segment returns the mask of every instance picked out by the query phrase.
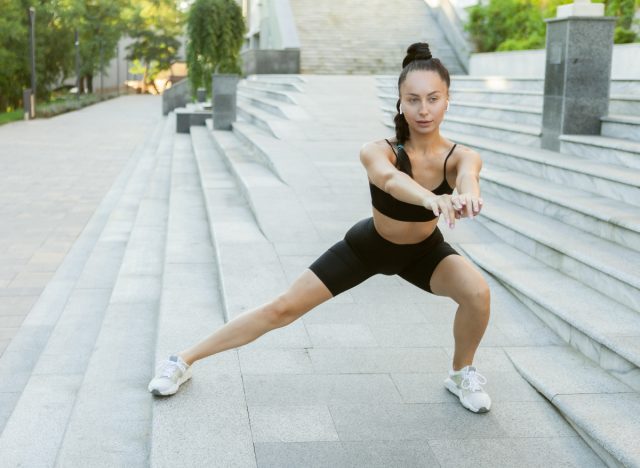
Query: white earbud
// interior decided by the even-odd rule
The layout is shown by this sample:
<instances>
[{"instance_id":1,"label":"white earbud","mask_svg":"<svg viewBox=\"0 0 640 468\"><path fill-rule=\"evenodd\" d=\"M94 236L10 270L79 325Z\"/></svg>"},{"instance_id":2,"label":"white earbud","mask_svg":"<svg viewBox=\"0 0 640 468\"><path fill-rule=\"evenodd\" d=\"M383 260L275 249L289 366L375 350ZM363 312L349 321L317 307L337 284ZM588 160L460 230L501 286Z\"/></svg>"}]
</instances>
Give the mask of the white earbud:
<instances>
[{"instance_id":1,"label":"white earbud","mask_svg":"<svg viewBox=\"0 0 640 468\"><path fill-rule=\"evenodd\" d=\"M447 99L447 105L446 109L448 112L449 108L449 102Z\"/></svg>"},{"instance_id":2,"label":"white earbud","mask_svg":"<svg viewBox=\"0 0 640 468\"><path fill-rule=\"evenodd\" d=\"M399 114L402 114L403 113L401 105L399 107Z\"/></svg>"}]
</instances>

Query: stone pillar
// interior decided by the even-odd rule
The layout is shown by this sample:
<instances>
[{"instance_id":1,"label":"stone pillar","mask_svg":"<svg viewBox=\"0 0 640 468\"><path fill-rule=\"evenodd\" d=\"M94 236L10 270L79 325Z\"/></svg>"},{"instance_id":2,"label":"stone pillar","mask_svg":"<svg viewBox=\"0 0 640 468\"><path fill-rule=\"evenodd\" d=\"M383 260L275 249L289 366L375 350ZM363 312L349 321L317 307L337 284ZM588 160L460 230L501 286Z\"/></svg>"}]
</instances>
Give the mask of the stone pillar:
<instances>
[{"instance_id":1,"label":"stone pillar","mask_svg":"<svg viewBox=\"0 0 640 468\"><path fill-rule=\"evenodd\" d=\"M214 74L212 77L212 85L213 103L212 101L213 123L214 129L227 130L231 130L231 125L236 119L236 94L237 86L240 76L236 74Z\"/></svg>"},{"instance_id":2,"label":"stone pillar","mask_svg":"<svg viewBox=\"0 0 640 468\"><path fill-rule=\"evenodd\" d=\"M559 151L560 143L558 137L563 134L590 134L599 135L601 124L600 117L607 115L609 102L611 65L612 58L615 17L604 17L604 4L591 4L588 0L577 0L572 4L559 6L557 18L547 19L546 58L542 131L542 148Z\"/></svg>"},{"instance_id":3,"label":"stone pillar","mask_svg":"<svg viewBox=\"0 0 640 468\"><path fill-rule=\"evenodd\" d=\"M200 103L201 103L205 102L206 98L206 89L204 88L198 88L196 91L197 98L197 102Z\"/></svg>"}]
</instances>

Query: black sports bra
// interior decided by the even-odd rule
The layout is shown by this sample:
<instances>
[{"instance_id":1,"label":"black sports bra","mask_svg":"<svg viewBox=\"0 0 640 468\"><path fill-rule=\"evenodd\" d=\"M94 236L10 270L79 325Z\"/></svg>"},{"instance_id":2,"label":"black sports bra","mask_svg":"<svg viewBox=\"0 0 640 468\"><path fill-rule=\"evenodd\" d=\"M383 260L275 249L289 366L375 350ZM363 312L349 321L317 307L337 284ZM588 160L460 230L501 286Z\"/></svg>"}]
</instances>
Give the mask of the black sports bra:
<instances>
[{"instance_id":1,"label":"black sports bra","mask_svg":"<svg viewBox=\"0 0 640 468\"><path fill-rule=\"evenodd\" d=\"M436 218L433 211L424 207L399 200L370 182L369 182L372 204L377 210L389 217L401 221L429 221ZM409 158L401 144L398 145L399 150L397 153L389 141L385 139L396 155L396 168L406 173L412 178L412 173L411 164ZM438 187L430 191L437 195L446 194L450 194L454 191L449 185L446 179L446 164L449 157L453 152L457 144L454 144L445 159L444 166L444 172L445 176L443 181Z\"/></svg>"}]
</instances>

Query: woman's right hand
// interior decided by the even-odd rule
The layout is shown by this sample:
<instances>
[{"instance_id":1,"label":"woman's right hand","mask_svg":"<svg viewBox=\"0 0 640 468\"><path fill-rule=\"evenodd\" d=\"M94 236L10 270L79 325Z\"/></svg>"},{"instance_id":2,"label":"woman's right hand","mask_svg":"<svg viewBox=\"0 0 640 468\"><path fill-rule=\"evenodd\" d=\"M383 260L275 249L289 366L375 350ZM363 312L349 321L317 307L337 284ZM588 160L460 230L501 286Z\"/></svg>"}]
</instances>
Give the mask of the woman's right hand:
<instances>
[{"instance_id":1,"label":"woman's right hand","mask_svg":"<svg viewBox=\"0 0 640 468\"><path fill-rule=\"evenodd\" d=\"M453 202L451 194L444 194L433 197L427 197L424 202L424 206L428 209L432 210L435 216L438 217L441 212L444 216L446 221L450 228L454 228L455 224L455 219L458 219L457 212L461 207L458 201Z\"/></svg>"}]
</instances>

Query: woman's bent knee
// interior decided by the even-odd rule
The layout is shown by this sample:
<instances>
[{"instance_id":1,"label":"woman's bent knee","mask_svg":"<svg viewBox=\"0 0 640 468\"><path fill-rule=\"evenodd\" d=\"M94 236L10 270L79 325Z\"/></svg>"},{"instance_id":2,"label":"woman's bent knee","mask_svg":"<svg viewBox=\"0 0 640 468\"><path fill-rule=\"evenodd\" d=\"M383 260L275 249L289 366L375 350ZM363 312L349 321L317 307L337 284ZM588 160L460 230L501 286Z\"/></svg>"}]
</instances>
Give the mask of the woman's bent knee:
<instances>
[{"instance_id":1,"label":"woman's bent knee","mask_svg":"<svg viewBox=\"0 0 640 468\"><path fill-rule=\"evenodd\" d=\"M466 290L464 294L461 302L472 307L485 310L484 309L488 310L490 306L490 293L489 286L484 282L478 285L471 286Z\"/></svg>"}]
</instances>

